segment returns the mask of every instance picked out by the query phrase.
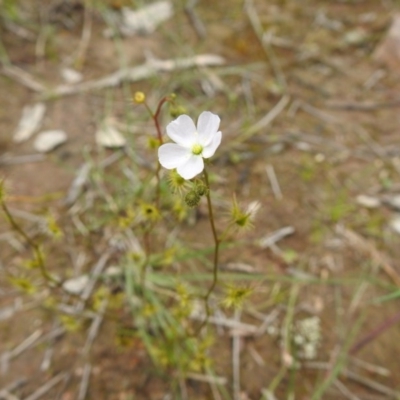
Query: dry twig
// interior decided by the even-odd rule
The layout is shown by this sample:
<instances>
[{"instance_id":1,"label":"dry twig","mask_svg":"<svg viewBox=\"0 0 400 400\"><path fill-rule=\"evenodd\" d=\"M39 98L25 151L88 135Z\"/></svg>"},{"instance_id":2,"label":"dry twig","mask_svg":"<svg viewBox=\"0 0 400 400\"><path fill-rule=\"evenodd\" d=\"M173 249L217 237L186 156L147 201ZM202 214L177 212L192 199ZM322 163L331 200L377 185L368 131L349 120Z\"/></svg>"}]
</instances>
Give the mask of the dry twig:
<instances>
[{"instance_id":1,"label":"dry twig","mask_svg":"<svg viewBox=\"0 0 400 400\"><path fill-rule=\"evenodd\" d=\"M185 7L185 11L199 39L202 40L206 38L207 34L206 29L204 25L194 8L199 0L188 0L186 5Z\"/></svg>"},{"instance_id":2,"label":"dry twig","mask_svg":"<svg viewBox=\"0 0 400 400\"><path fill-rule=\"evenodd\" d=\"M119 85L123 82L134 82L150 78L156 75L160 72L170 72L176 70L187 69L195 67L216 66L224 65L224 59L220 56L209 54L195 55L194 57L168 60L149 59L142 65L131 68L122 68L114 73L94 81L89 81L74 85L60 85L52 90L47 94L58 96L70 95L87 91L104 89L110 87L114 87Z\"/></svg>"},{"instance_id":3,"label":"dry twig","mask_svg":"<svg viewBox=\"0 0 400 400\"><path fill-rule=\"evenodd\" d=\"M77 400L85 400L89 385L89 380L92 368L91 364L87 363L86 363L84 367L83 372L81 383L79 387L79 391L78 393Z\"/></svg>"},{"instance_id":4,"label":"dry twig","mask_svg":"<svg viewBox=\"0 0 400 400\"><path fill-rule=\"evenodd\" d=\"M387 108L398 107L400 104L400 99L393 99L395 100L380 102L366 102L362 103L354 102L349 102L333 101L326 103L326 107L333 109L348 111L369 111L378 110L383 108Z\"/></svg>"},{"instance_id":5,"label":"dry twig","mask_svg":"<svg viewBox=\"0 0 400 400\"><path fill-rule=\"evenodd\" d=\"M281 189L273 166L269 164L269 165L266 166L266 172L271 185L272 191L274 195L277 200L281 200L283 197Z\"/></svg>"},{"instance_id":6,"label":"dry twig","mask_svg":"<svg viewBox=\"0 0 400 400\"><path fill-rule=\"evenodd\" d=\"M398 273L386 256L380 252L372 242L366 239L365 239L355 232L341 225L336 225L336 231L339 235L343 237L348 241L349 245L357 249L371 258L373 262L381 266L384 271L392 280L396 285L400 287L400 277Z\"/></svg>"},{"instance_id":7,"label":"dry twig","mask_svg":"<svg viewBox=\"0 0 400 400\"><path fill-rule=\"evenodd\" d=\"M236 138L235 139L235 143L239 143L243 142L248 139L256 133L270 125L279 115L285 108L288 104L290 100L290 96L285 94L280 100L264 117Z\"/></svg>"},{"instance_id":8,"label":"dry twig","mask_svg":"<svg viewBox=\"0 0 400 400\"><path fill-rule=\"evenodd\" d=\"M234 332L232 343L232 353L233 387L233 396L234 400L240 400L241 383L240 380L240 345L242 340L241 336ZM240 322L241 310L235 310L235 315L234 319L236 322Z\"/></svg>"},{"instance_id":9,"label":"dry twig","mask_svg":"<svg viewBox=\"0 0 400 400\"><path fill-rule=\"evenodd\" d=\"M36 400L43 396L44 395L56 385L67 377L66 373L62 372L57 375L51 379L29 396L24 399L25 400Z\"/></svg>"}]
</instances>

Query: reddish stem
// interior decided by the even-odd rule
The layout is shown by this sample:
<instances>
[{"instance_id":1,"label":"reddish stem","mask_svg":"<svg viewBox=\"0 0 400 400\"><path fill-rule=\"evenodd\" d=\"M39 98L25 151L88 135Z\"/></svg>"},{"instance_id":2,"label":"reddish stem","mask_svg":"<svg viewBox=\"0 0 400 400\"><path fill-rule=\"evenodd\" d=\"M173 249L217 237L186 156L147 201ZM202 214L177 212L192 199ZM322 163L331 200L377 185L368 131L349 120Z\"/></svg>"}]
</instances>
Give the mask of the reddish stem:
<instances>
[{"instance_id":1,"label":"reddish stem","mask_svg":"<svg viewBox=\"0 0 400 400\"><path fill-rule=\"evenodd\" d=\"M162 107L164 103L170 100L171 99L167 96L163 98L162 98L159 103L157 107L156 112L153 114L149 108L149 110L151 114L155 124L157 132L158 139L160 143L160 145L163 144L161 129L158 119Z\"/></svg>"},{"instance_id":2,"label":"reddish stem","mask_svg":"<svg viewBox=\"0 0 400 400\"><path fill-rule=\"evenodd\" d=\"M400 321L400 312L399 312L392 317L386 320L376 328L370 332L363 338L356 343L355 344L350 350L350 354L354 355L354 354L360 350L370 342L377 338L377 337L383 333L395 324Z\"/></svg>"}]
</instances>

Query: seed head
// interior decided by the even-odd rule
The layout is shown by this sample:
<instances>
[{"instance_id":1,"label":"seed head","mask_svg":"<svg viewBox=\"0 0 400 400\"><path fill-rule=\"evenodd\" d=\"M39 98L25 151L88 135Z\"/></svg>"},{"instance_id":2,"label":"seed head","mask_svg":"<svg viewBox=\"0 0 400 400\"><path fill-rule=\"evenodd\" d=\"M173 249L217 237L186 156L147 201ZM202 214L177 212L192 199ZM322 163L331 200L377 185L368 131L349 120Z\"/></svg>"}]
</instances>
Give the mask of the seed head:
<instances>
[{"instance_id":1,"label":"seed head","mask_svg":"<svg viewBox=\"0 0 400 400\"><path fill-rule=\"evenodd\" d=\"M207 185L200 181L201 182L197 182L195 186L195 190L198 195L201 196L207 195L209 193L209 189Z\"/></svg>"},{"instance_id":2,"label":"seed head","mask_svg":"<svg viewBox=\"0 0 400 400\"><path fill-rule=\"evenodd\" d=\"M197 206L199 203L201 198L198 193L194 190L190 190L186 195L184 199L187 205L192 208Z\"/></svg>"}]
</instances>

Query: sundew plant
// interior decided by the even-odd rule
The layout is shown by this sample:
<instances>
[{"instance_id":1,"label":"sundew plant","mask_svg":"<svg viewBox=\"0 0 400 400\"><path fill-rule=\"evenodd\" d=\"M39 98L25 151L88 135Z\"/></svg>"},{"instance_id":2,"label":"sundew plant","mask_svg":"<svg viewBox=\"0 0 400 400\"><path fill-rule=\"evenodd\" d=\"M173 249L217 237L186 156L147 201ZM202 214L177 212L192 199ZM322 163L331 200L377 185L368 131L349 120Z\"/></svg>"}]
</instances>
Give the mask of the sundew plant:
<instances>
[{"instance_id":1,"label":"sundew plant","mask_svg":"<svg viewBox=\"0 0 400 400\"><path fill-rule=\"evenodd\" d=\"M252 290L245 284L220 284L220 253L224 247L233 243L234 234L239 230L251 227L259 206L258 201L243 209L234 195L231 206L224 209L214 206L212 181L209 171L213 170L212 159L223 141L220 117L211 111L200 112L196 124L177 103L175 95L163 97L154 112L144 93L138 91L133 98L137 107L143 107L153 122L155 134L147 138L150 165L146 168L138 168L128 150L123 169L130 180L119 177L118 171L106 172L101 164L89 157L90 171L87 193L77 198L69 213L74 221L76 241L85 241L101 229L107 232L108 240L104 254L91 272L80 276L71 276L69 271L50 268L47 261L55 247L48 238L62 246L63 228L51 214L40 234L32 237L16 219L7 205L7 198L2 184L1 206L10 224L22 237L30 247L31 253L23 263L19 273L9 274L10 282L24 292L31 294L46 287L45 308L59 314L59 321L67 331L78 331L84 327L87 316L94 312L106 321L112 321L116 327L116 344L123 346L140 339L157 368L174 370L179 378L190 372L208 371L213 365L208 351L213 342L213 331L209 321L216 307L240 308ZM196 217L196 208L202 206L209 223L196 229L197 243L195 248L179 233L191 230L188 223ZM162 114L169 107L171 119L164 129L160 122Z\"/></svg>"}]
</instances>

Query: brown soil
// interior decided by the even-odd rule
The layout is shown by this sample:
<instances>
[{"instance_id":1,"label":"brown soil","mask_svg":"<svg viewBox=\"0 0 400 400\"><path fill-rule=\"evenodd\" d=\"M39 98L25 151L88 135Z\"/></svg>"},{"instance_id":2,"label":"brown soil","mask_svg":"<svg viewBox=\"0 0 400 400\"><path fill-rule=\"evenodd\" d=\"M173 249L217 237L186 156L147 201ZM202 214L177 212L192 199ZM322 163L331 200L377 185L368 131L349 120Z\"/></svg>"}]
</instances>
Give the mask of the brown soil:
<instances>
[{"instance_id":1,"label":"brown soil","mask_svg":"<svg viewBox=\"0 0 400 400\"><path fill-rule=\"evenodd\" d=\"M97 8L92 9L92 34L80 69L86 79L97 79L118 70L124 61L130 66L142 64L148 51L161 60L210 52L225 57L227 67L160 74L154 78L125 86L45 100L47 110L42 129L64 129L69 141L37 162L0 163L0 176L5 179L11 209L42 215L50 211L68 227L70 220L62 201L86 153L101 161L114 152L97 149L94 138L97 124L106 113L124 122L126 109L144 132L153 130L142 108L128 102L126 92L145 91L151 103L174 90L193 116L207 108L221 115L224 142L211 170L216 176L214 197L230 199L233 191L243 203L259 199L262 206L253 230L244 235L249 245L223 251L221 264L241 263L250 265L262 278L253 280L255 291L249 308L265 315L280 309L278 321L283 325L291 290L299 286L295 317L319 315L323 338L315 362L303 362L301 367L286 372L275 392L276 398L309 399L332 372L332 366L347 348L360 343L360 350L353 356L377 368L360 367L347 358L345 370L365 379L364 384L344 371L320 398L327 399L395 398L395 390L400 391L400 329L392 320L398 315L399 299L376 303L377 298L396 292L396 284L385 272L383 257L400 275L400 238L388 226L396 212L385 206L367 210L355 201L360 193L380 197L395 195L399 191L400 105L386 105L399 97L399 71L391 70L373 61L372 52L383 39L396 7L392 1L253 1L264 30L276 38L264 50L240 1L200 1L195 10L208 31L205 40L199 40L187 15L177 3L174 17L151 35L123 39L117 43L101 34L107 26ZM89 355L81 356L88 327L35 345L6 363L0 358L0 398L10 398L1 391L21 378L21 386L9 390L20 399L26 399L59 373L65 376L40 398L67 400L77 398L85 364L92 367L86 399L172 399L187 396L188 400L216 398L208 384L189 379L180 385L175 372L155 368L139 339L123 347L114 344L118 323L104 323ZM12 63L50 87L60 83L59 69L80 42L85 10L79 2L60 1L66 8L54 13L55 1L47 4L41 21L33 0L14 23L30 30L34 39L23 39L9 24L9 16L3 15L0 39ZM37 296L23 295L8 283L6 271L14 272L28 251L13 248L9 240L10 226L1 221L0 298L0 355L16 347L35 332L46 334L56 328L54 315L42 308ZM240 339L241 399L262 399L262 389L267 389L279 372L285 358L279 338L266 334ZM3 161L34 153L32 139L17 145L11 140L23 108L41 97L13 78L0 73L0 151ZM86 241L55 246L49 263L59 272L69 274L80 253L85 253L84 269L90 270L105 250L107 232L100 231ZM211 349L217 375L227 378L226 391L232 394L232 336L225 330ZM241 145L234 142L237 136L268 113L285 94L290 95L290 102L275 120ZM282 253L255 245L255 240L286 226L293 226L296 233L277 243ZM200 207L198 224L181 234L196 244L201 231L211 244L208 223ZM201 89L205 79L221 79L224 87L211 99ZM266 173L266 166L272 164L282 192L282 199L275 197ZM37 58L38 40L48 26L53 31L47 38L43 57ZM357 243L336 232L338 224L359 235ZM2 311L20 302L25 306L8 319ZM242 320L259 326L255 313L243 312ZM53 352L49 369L42 371L40 366L48 351ZM145 140L135 136L128 139L140 148ZM389 371L387 377L377 372L378 365ZM32 229L32 221L21 218L21 223ZM315 283L301 281L303 276L315 278ZM295 253L294 262L284 257ZM287 87L279 86L283 78ZM362 104L373 104L364 110Z\"/></svg>"}]
</instances>

